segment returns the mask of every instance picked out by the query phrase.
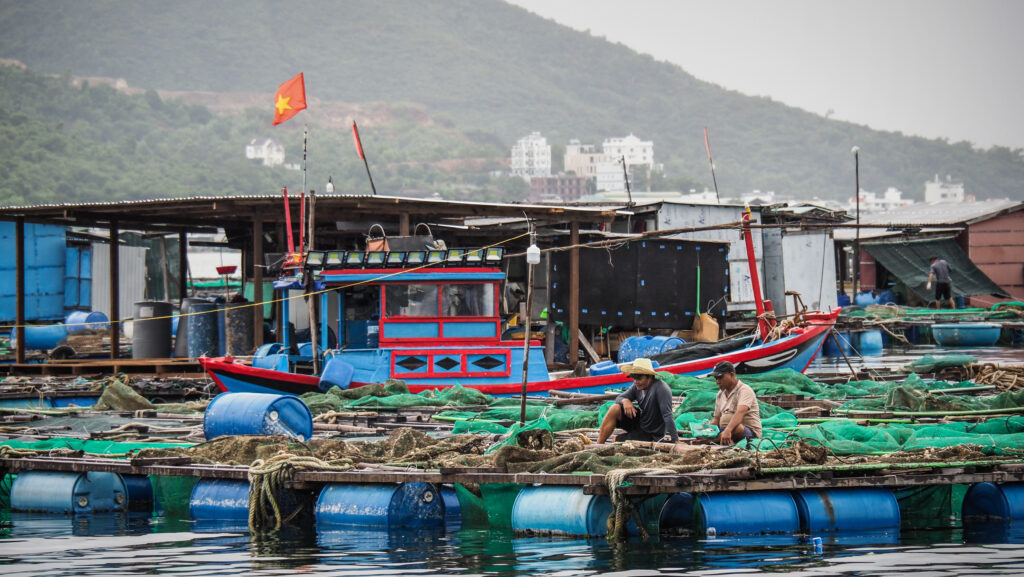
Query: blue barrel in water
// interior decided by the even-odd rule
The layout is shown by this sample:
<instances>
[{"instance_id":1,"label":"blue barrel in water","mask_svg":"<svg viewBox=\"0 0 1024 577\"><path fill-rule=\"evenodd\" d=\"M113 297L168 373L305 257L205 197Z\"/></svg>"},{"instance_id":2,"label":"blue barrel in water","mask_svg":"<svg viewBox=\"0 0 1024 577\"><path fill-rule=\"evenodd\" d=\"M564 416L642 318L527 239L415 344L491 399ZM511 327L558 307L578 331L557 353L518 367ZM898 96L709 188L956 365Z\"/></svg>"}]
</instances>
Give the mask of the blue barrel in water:
<instances>
[{"instance_id":1,"label":"blue barrel in water","mask_svg":"<svg viewBox=\"0 0 1024 577\"><path fill-rule=\"evenodd\" d=\"M901 521L898 501L891 490L878 488L852 488L846 489L811 490L796 491L793 495L800 515L801 529L808 532L834 531L847 532L855 532L867 530L899 529Z\"/></svg>"},{"instance_id":2,"label":"blue barrel in water","mask_svg":"<svg viewBox=\"0 0 1024 577\"><path fill-rule=\"evenodd\" d=\"M145 475L122 475L122 481L124 482L126 491L128 498L128 511L141 511L152 512L154 508L154 497L152 484L149 477Z\"/></svg>"},{"instance_id":3,"label":"blue barrel in water","mask_svg":"<svg viewBox=\"0 0 1024 577\"><path fill-rule=\"evenodd\" d=\"M863 356L881 356L883 353L883 342L881 330L872 330L859 333L858 340L858 351Z\"/></svg>"},{"instance_id":4,"label":"blue barrel in water","mask_svg":"<svg viewBox=\"0 0 1024 577\"><path fill-rule=\"evenodd\" d=\"M823 346L822 353L824 356L835 357L840 357L844 354L850 356L852 348L850 333L832 333L827 336ZM838 341L838 346L835 342Z\"/></svg>"},{"instance_id":5,"label":"blue barrel in water","mask_svg":"<svg viewBox=\"0 0 1024 577\"><path fill-rule=\"evenodd\" d=\"M25 341L25 348L28 350L47 350L55 348L60 341L64 340L67 336L67 328L62 324L56 324L54 325L29 325L24 327ZM17 346L17 328L11 330L10 340L12 349Z\"/></svg>"},{"instance_id":6,"label":"blue barrel in water","mask_svg":"<svg viewBox=\"0 0 1024 577\"><path fill-rule=\"evenodd\" d=\"M659 528L664 531L683 530L688 530L692 528L693 523L695 499L692 494L683 492L671 495L668 497L662 507L659 520Z\"/></svg>"},{"instance_id":7,"label":"blue barrel in water","mask_svg":"<svg viewBox=\"0 0 1024 577\"><path fill-rule=\"evenodd\" d=\"M247 435L269 435L280 434L307 441L311 437L313 429L311 413L307 405L295 396L252 393L222 393L212 400L204 413L203 428L206 439L210 440L222 436Z\"/></svg>"},{"instance_id":8,"label":"blue barrel in water","mask_svg":"<svg viewBox=\"0 0 1024 577\"><path fill-rule=\"evenodd\" d=\"M851 302L850 296L845 293L841 291L837 291L837 305L840 307L850 306Z\"/></svg>"},{"instance_id":9,"label":"blue barrel in water","mask_svg":"<svg viewBox=\"0 0 1024 577\"><path fill-rule=\"evenodd\" d=\"M444 507L444 525L446 530L451 531L456 531L460 529L462 524L461 513L461 506L454 488L450 484L439 485L439 489Z\"/></svg>"},{"instance_id":10,"label":"blue barrel in water","mask_svg":"<svg viewBox=\"0 0 1024 577\"><path fill-rule=\"evenodd\" d=\"M196 358L204 356L216 356L218 352L218 336L217 325L218 311L216 303L206 301L191 303L190 314L187 318L187 353L189 358Z\"/></svg>"},{"instance_id":11,"label":"blue barrel in water","mask_svg":"<svg viewBox=\"0 0 1024 577\"><path fill-rule=\"evenodd\" d=\"M512 529L518 532L585 536L592 535L603 535L607 533L607 520L614 507L608 497L596 495L584 495L582 487L546 486L528 486L517 495L512 511Z\"/></svg>"},{"instance_id":12,"label":"blue barrel in water","mask_svg":"<svg viewBox=\"0 0 1024 577\"><path fill-rule=\"evenodd\" d=\"M986 519L1019 520L1024 519L1024 484L1017 483L997 484L985 482L972 485L965 494L963 502L962 515L963 519Z\"/></svg>"},{"instance_id":13,"label":"blue barrel in water","mask_svg":"<svg viewBox=\"0 0 1024 577\"><path fill-rule=\"evenodd\" d=\"M172 307L170 303L154 301L146 301L133 304L135 308L132 337L132 358L169 358L171 350L171 341L170 336Z\"/></svg>"},{"instance_id":14,"label":"blue barrel in water","mask_svg":"<svg viewBox=\"0 0 1024 577\"><path fill-rule=\"evenodd\" d=\"M718 535L728 534L792 533L800 530L800 520L798 511L791 493L783 491L751 491L747 492L726 492L701 494L698 498L700 512L697 518L700 524L699 529L707 533L714 529Z\"/></svg>"},{"instance_id":15,"label":"blue barrel in water","mask_svg":"<svg viewBox=\"0 0 1024 577\"><path fill-rule=\"evenodd\" d=\"M630 363L639 358L649 358L655 355L678 347L685 343L683 339L676 337L648 335L644 336L631 336L621 342L618 352L618 363Z\"/></svg>"},{"instance_id":16,"label":"blue barrel in water","mask_svg":"<svg viewBox=\"0 0 1024 577\"><path fill-rule=\"evenodd\" d=\"M337 526L355 526L367 528L418 528L443 527L445 522L445 503L433 484L415 482L398 484L326 484L321 492L315 506L316 523L318 527Z\"/></svg>"},{"instance_id":17,"label":"blue barrel in water","mask_svg":"<svg viewBox=\"0 0 1024 577\"><path fill-rule=\"evenodd\" d=\"M54 513L61 514L85 514L112 511L125 511L128 504L127 492L121 476L115 473L101 472L74 473L42 471L22 471L17 476L11 488L11 507L13 511Z\"/></svg>"},{"instance_id":18,"label":"blue barrel in water","mask_svg":"<svg viewBox=\"0 0 1024 577\"><path fill-rule=\"evenodd\" d=\"M193 303L209 302L204 299L190 297L182 300L178 324L174 329L175 339L174 358L184 358L188 357L188 314L191 310L191 307Z\"/></svg>"},{"instance_id":19,"label":"blue barrel in water","mask_svg":"<svg viewBox=\"0 0 1024 577\"><path fill-rule=\"evenodd\" d=\"M189 501L189 517L208 530L243 530L248 527L249 482L245 481L216 479L202 479L194 485Z\"/></svg>"},{"instance_id":20,"label":"blue barrel in water","mask_svg":"<svg viewBox=\"0 0 1024 577\"><path fill-rule=\"evenodd\" d=\"M66 315L65 320L66 328L68 333L73 333L85 330L100 330L109 329L109 319L105 313L97 311L72 311Z\"/></svg>"}]
</instances>

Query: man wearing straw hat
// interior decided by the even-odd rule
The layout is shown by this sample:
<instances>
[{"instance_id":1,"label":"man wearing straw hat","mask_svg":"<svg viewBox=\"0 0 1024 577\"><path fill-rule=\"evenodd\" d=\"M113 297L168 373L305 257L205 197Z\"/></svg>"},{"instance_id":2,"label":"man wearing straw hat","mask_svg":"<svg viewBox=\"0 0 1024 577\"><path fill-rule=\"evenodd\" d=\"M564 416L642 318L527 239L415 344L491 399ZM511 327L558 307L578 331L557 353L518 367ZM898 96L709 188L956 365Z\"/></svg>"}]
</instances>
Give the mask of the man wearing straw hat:
<instances>
[{"instance_id":1,"label":"man wearing straw hat","mask_svg":"<svg viewBox=\"0 0 1024 577\"><path fill-rule=\"evenodd\" d=\"M678 442L678 436L672 412L672 391L666 383L658 379L650 360L646 358L638 358L632 363L621 367L621 372L632 375L633 383L624 393L619 395L604 417L599 430L598 444L604 443L617 427L624 429L625 433L616 436L615 441L633 440L644 441L658 441L667 435L671 442Z\"/></svg>"}]
</instances>

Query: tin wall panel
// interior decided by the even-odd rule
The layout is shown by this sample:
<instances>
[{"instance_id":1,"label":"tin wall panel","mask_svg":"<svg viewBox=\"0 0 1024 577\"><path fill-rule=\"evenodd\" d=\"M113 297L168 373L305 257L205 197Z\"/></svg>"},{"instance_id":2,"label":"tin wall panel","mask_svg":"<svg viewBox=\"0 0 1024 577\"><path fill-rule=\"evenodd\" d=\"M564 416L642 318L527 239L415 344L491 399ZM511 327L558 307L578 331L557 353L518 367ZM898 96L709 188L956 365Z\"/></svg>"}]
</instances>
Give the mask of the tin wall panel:
<instances>
[{"instance_id":1,"label":"tin wall panel","mask_svg":"<svg viewBox=\"0 0 1024 577\"><path fill-rule=\"evenodd\" d=\"M145 290L146 284L146 247L119 246L119 308L120 318L130 318L134 313L134 303L146 300ZM110 271L109 244L95 244L91 245L92 257L92 295L91 310L105 313L112 320L110 308Z\"/></svg>"}]
</instances>

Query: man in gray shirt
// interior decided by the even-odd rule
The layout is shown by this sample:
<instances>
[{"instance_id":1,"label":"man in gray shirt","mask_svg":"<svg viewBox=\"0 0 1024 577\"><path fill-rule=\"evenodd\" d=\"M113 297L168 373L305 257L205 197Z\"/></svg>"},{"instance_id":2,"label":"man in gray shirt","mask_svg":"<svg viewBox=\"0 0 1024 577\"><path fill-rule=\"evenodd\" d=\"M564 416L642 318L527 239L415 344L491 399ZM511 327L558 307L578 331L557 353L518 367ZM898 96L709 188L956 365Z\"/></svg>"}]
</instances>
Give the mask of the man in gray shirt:
<instances>
[{"instance_id":1,"label":"man in gray shirt","mask_svg":"<svg viewBox=\"0 0 1024 577\"><path fill-rule=\"evenodd\" d=\"M604 443L617 427L624 429L625 433L616 436L615 441L633 440L646 441L658 441L667 435L671 442L678 442L678 436L672 411L672 391L664 381L659 380L650 360L646 358L638 358L631 364L622 366L620 370L632 376L634 382L626 391L619 395L604 417L599 430L598 443Z\"/></svg>"},{"instance_id":2,"label":"man in gray shirt","mask_svg":"<svg viewBox=\"0 0 1024 577\"><path fill-rule=\"evenodd\" d=\"M931 264L926 289L931 288L932 281L935 280L935 293L936 309L941 309L943 301L948 301L951 309L955 309L956 307L951 295L951 288L952 280L950 275L951 267L946 261L933 255L930 259Z\"/></svg>"}]
</instances>

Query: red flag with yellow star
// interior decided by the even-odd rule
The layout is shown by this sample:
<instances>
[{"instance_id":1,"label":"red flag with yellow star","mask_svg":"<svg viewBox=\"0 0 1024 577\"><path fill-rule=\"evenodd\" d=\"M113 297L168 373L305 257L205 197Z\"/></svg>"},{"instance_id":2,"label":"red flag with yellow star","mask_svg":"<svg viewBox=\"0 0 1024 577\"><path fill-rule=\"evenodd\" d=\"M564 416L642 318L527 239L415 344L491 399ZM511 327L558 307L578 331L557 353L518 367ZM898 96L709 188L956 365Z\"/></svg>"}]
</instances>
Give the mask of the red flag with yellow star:
<instances>
[{"instance_id":1,"label":"red flag with yellow star","mask_svg":"<svg viewBox=\"0 0 1024 577\"><path fill-rule=\"evenodd\" d=\"M299 73L297 76L287 81L280 86L275 96L275 113L273 125L277 125L291 118L300 111L306 108L306 102L303 73Z\"/></svg>"}]
</instances>

